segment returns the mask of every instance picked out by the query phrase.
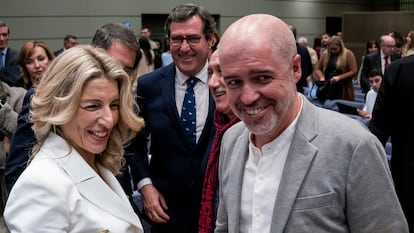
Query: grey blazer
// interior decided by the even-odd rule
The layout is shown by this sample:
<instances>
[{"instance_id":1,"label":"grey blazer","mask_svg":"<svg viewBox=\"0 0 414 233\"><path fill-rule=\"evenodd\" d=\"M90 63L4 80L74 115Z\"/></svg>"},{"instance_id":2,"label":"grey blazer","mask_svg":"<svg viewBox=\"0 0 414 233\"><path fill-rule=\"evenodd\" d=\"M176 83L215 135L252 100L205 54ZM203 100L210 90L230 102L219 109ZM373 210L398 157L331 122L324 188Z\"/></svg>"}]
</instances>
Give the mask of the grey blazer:
<instances>
[{"instance_id":1,"label":"grey blazer","mask_svg":"<svg viewBox=\"0 0 414 233\"><path fill-rule=\"evenodd\" d=\"M270 233L289 232L316 232L320 233L371 232L381 233L400 232L409 232L407 224L396 195L387 163L385 152L380 142L365 128L358 122L332 111L318 108L303 98L303 110L299 117L282 175L275 203ZM228 130L224 136L222 144L219 171L219 205L215 233L223 232L240 233L240 216L241 192L244 166L248 155L249 132L242 121Z\"/></svg>"},{"instance_id":2,"label":"grey blazer","mask_svg":"<svg viewBox=\"0 0 414 233\"><path fill-rule=\"evenodd\" d=\"M24 96L26 92L26 89L19 87L12 87L1 81L0 85L2 85L8 96L5 104L0 110L0 135L5 135L11 139L17 124L18 113L21 111L23 102ZM0 169L5 169L6 153L3 143L3 138L0 142Z\"/></svg>"}]
</instances>

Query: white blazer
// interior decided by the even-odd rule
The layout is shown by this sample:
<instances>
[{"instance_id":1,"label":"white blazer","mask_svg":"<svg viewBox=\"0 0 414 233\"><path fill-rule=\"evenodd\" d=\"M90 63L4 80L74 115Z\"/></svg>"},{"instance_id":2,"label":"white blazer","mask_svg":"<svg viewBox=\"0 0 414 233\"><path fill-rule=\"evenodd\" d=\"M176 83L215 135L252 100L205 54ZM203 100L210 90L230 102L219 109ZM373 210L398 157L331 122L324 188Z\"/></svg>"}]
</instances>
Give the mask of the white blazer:
<instances>
[{"instance_id":1,"label":"white blazer","mask_svg":"<svg viewBox=\"0 0 414 233\"><path fill-rule=\"evenodd\" d=\"M102 178L93 170L74 148L70 147L64 139L54 133L50 133L42 148L19 178L12 189L5 207L4 218L9 228L11 233L46 232L56 233L63 232L95 233L102 232L142 233L143 229L140 220L134 212L121 186L113 174L106 168L98 166Z\"/></svg>"}]
</instances>

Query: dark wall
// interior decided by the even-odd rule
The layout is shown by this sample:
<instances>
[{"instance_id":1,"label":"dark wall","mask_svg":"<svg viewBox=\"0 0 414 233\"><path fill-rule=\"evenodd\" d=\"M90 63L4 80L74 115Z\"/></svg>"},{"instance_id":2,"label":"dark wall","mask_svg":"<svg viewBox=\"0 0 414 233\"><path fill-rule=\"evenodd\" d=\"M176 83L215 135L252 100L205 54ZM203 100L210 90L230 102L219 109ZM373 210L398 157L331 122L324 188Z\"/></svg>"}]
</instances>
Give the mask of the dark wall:
<instances>
[{"instance_id":1,"label":"dark wall","mask_svg":"<svg viewBox=\"0 0 414 233\"><path fill-rule=\"evenodd\" d=\"M343 36L346 46L354 52L359 65L362 57L365 51L366 41L373 39L379 39L380 35L387 34L391 31L395 31L400 32L403 36L405 38L409 30L414 30L414 11L383 11L381 12L345 12L343 16Z\"/></svg>"}]
</instances>

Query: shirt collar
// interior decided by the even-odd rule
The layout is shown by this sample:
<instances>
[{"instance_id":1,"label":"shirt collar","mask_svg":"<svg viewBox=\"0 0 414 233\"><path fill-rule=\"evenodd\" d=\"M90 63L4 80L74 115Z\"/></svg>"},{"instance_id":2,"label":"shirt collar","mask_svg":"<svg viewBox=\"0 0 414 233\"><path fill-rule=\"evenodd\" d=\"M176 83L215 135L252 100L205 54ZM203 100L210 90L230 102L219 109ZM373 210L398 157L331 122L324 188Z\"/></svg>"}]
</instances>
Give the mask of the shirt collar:
<instances>
[{"instance_id":1,"label":"shirt collar","mask_svg":"<svg viewBox=\"0 0 414 233\"><path fill-rule=\"evenodd\" d=\"M1 51L1 55L5 55L7 53L8 47L6 47Z\"/></svg>"},{"instance_id":2,"label":"shirt collar","mask_svg":"<svg viewBox=\"0 0 414 233\"><path fill-rule=\"evenodd\" d=\"M195 76L196 77L202 82L205 83L207 83L208 79L208 71L207 66L208 68L208 63L207 60L204 66ZM185 84L186 86L186 81L189 77L180 71L178 67L176 65L176 77L179 84L184 86Z\"/></svg>"}]
</instances>

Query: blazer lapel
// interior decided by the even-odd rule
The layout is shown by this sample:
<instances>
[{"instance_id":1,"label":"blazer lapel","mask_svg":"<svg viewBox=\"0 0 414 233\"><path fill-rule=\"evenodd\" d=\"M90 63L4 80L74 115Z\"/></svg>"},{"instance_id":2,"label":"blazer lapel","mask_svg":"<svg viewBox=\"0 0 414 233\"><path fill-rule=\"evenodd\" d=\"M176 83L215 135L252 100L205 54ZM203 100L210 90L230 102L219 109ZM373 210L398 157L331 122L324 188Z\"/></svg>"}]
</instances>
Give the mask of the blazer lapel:
<instances>
[{"instance_id":1,"label":"blazer lapel","mask_svg":"<svg viewBox=\"0 0 414 233\"><path fill-rule=\"evenodd\" d=\"M103 180L87 163L75 149L70 147L61 137L55 134L51 133L44 147L45 152L52 156L55 160L62 168L70 178L82 196L88 201L94 204L101 209L117 218L121 219L134 225L141 229L139 218L138 218L132 209L128 200L125 196L119 183L116 183L115 179L109 170L101 166L99 168L104 178Z\"/></svg>"},{"instance_id":2,"label":"blazer lapel","mask_svg":"<svg viewBox=\"0 0 414 233\"><path fill-rule=\"evenodd\" d=\"M237 158L231 160L231 165L233 168L231 172L232 176L238 175L229 182L232 188L230 189L234 190L234 198L230 199L231 203L229 203L229 206L241 206L242 202L241 201L241 196L243 180L245 166L248 156L249 150L248 152L249 138L249 132L246 128L236 142L233 148L239 148L236 153L230 156L236 156ZM240 232L240 213L234 214L228 214L229 219L228 222L234 224L235 230L234 232Z\"/></svg>"},{"instance_id":3,"label":"blazer lapel","mask_svg":"<svg viewBox=\"0 0 414 233\"><path fill-rule=\"evenodd\" d=\"M109 170L101 166L100 165L99 169L103 178L99 176L91 169L93 174L86 176L84 180L75 185L83 197L103 210L117 218L121 219L134 225L140 228L140 222L138 218L130 205L129 201L126 196L121 187L117 182Z\"/></svg>"},{"instance_id":4,"label":"blazer lapel","mask_svg":"<svg viewBox=\"0 0 414 233\"><path fill-rule=\"evenodd\" d=\"M311 163L317 152L317 148L309 142L316 136L316 124L317 114L315 113L315 109L310 107L310 103L303 99L304 105L302 114L298 120L297 127L292 140L292 144L288 153L284 169L282 175L273 213L272 219L271 232L283 232L293 208L296 199L298 195L302 184L305 178Z\"/></svg>"}]
</instances>

